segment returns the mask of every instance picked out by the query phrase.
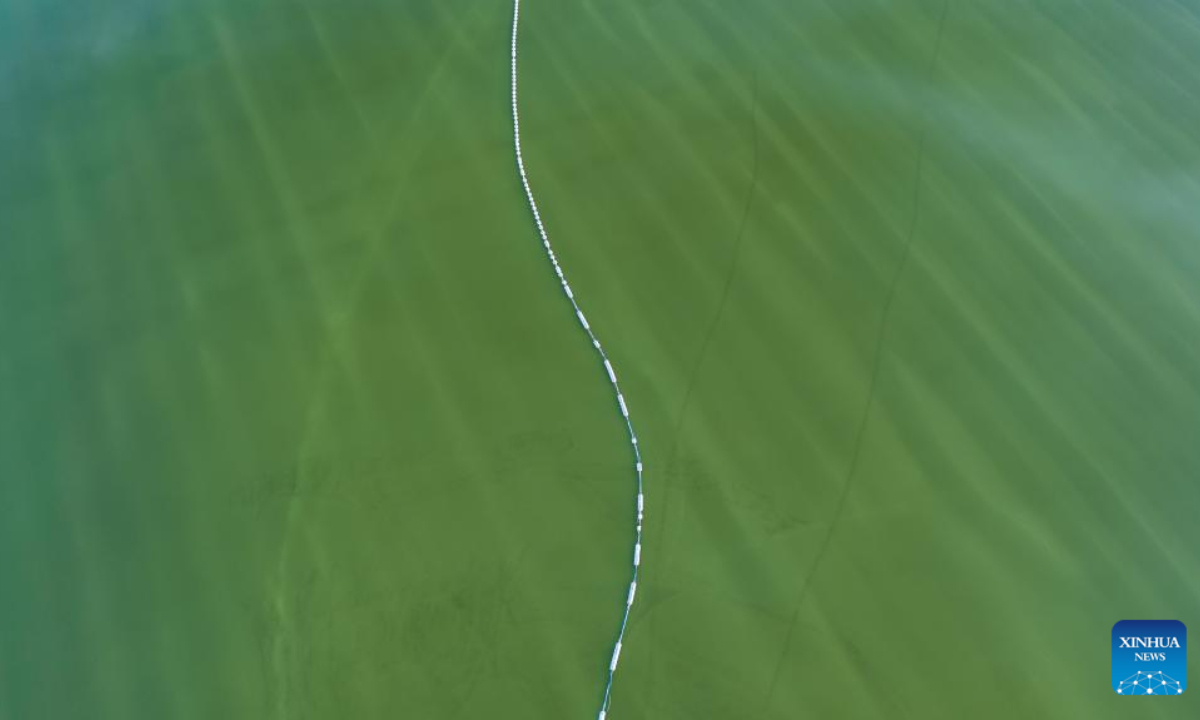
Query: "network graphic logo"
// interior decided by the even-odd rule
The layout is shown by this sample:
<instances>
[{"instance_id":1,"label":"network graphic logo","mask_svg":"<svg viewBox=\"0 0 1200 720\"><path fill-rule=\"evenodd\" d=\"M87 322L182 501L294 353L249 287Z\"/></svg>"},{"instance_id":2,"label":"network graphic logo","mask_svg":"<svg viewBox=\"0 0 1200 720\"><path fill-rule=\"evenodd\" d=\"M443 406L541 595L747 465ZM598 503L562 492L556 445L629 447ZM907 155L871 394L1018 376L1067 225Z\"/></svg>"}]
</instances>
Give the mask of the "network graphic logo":
<instances>
[{"instance_id":1,"label":"network graphic logo","mask_svg":"<svg viewBox=\"0 0 1200 720\"><path fill-rule=\"evenodd\" d=\"M1182 694L1183 688L1181 683L1161 672L1146 672L1140 671L1120 682L1116 690L1118 694L1129 695L1171 695Z\"/></svg>"},{"instance_id":2,"label":"network graphic logo","mask_svg":"<svg viewBox=\"0 0 1200 720\"><path fill-rule=\"evenodd\" d=\"M1186 690L1186 658L1187 650L1186 627L1183 623L1175 620L1149 621L1127 620L1116 623L1112 630L1112 684L1116 694L1147 696L1178 696Z\"/></svg>"}]
</instances>

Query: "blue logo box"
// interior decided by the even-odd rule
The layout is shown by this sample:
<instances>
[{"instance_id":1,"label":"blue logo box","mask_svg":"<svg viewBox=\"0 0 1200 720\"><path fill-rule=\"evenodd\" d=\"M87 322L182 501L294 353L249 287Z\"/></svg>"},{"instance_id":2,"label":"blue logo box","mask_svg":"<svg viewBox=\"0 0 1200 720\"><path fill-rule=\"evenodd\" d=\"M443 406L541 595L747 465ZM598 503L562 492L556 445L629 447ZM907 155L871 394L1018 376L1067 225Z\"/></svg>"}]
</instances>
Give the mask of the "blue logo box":
<instances>
[{"instance_id":1,"label":"blue logo box","mask_svg":"<svg viewBox=\"0 0 1200 720\"><path fill-rule=\"evenodd\" d=\"M1112 631L1112 683L1114 691L1121 695L1170 696L1182 694L1186 688L1186 667L1187 651L1186 626L1178 620L1123 620L1114 625Z\"/></svg>"}]
</instances>

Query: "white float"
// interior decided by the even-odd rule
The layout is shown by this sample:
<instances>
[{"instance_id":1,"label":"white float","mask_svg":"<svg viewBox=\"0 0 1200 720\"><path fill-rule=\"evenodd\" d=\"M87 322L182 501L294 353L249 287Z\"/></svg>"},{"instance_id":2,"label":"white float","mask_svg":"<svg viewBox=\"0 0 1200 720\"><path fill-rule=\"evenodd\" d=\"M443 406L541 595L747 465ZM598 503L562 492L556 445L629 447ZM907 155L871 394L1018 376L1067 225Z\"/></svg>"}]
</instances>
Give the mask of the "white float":
<instances>
[{"instance_id":1,"label":"white float","mask_svg":"<svg viewBox=\"0 0 1200 720\"><path fill-rule=\"evenodd\" d=\"M610 665L602 703L598 718L605 720L609 710L613 681L636 592L641 554L643 505L643 492L642 463L638 442L623 395L618 384L615 371L605 351L585 317L553 250L529 182L521 150L518 95L518 34L520 10L520 0L514 0L511 47L511 83L514 150L521 183L534 220L548 257L561 283L564 292L604 366L626 423L636 463L637 514L633 576Z\"/></svg>"}]
</instances>

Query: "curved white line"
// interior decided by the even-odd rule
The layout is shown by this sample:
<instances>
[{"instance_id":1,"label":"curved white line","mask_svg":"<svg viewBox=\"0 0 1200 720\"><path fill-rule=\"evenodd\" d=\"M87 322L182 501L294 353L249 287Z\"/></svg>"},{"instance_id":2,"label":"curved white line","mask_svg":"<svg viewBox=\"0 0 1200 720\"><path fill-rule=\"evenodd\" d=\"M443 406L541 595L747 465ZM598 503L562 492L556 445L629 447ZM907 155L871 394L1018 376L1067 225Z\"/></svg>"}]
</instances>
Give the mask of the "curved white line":
<instances>
[{"instance_id":1,"label":"curved white line","mask_svg":"<svg viewBox=\"0 0 1200 720\"><path fill-rule=\"evenodd\" d=\"M643 464L627 405L611 362L583 313L567 280L550 243L528 180L522 155L519 123L517 70L520 0L514 0L511 48L511 67L512 113L516 162L526 197L547 255L560 281L564 293L574 309L581 326L587 334L604 365L629 434L630 442L634 454L637 485L636 537L633 556L633 575L627 595L627 600L610 664L598 720L605 720L609 707L612 687L622 645L635 596L641 557L644 503L643 486Z\"/></svg>"}]
</instances>

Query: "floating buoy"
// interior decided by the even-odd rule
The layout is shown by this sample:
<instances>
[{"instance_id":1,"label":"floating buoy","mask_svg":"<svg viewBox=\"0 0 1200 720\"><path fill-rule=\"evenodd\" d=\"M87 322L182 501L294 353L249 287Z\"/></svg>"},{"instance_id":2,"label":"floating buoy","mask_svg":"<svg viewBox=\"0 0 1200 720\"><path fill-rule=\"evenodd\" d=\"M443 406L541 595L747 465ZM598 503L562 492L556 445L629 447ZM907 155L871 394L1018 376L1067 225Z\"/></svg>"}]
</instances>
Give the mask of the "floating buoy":
<instances>
[{"instance_id":1,"label":"floating buoy","mask_svg":"<svg viewBox=\"0 0 1200 720\"><path fill-rule=\"evenodd\" d=\"M625 634L635 597L641 556L642 524L644 507L643 484L643 466L637 439L625 400L618 383L616 373L608 356L584 315L575 295L567 282L564 272L552 247L528 179L521 149L518 94L518 34L520 11L520 0L514 0L511 48L511 85L514 150L521 183L540 238L565 294L605 368L627 429L635 461L637 498L636 533L634 551L633 576L610 664L601 707L598 718L605 720L609 709L613 683Z\"/></svg>"}]
</instances>

